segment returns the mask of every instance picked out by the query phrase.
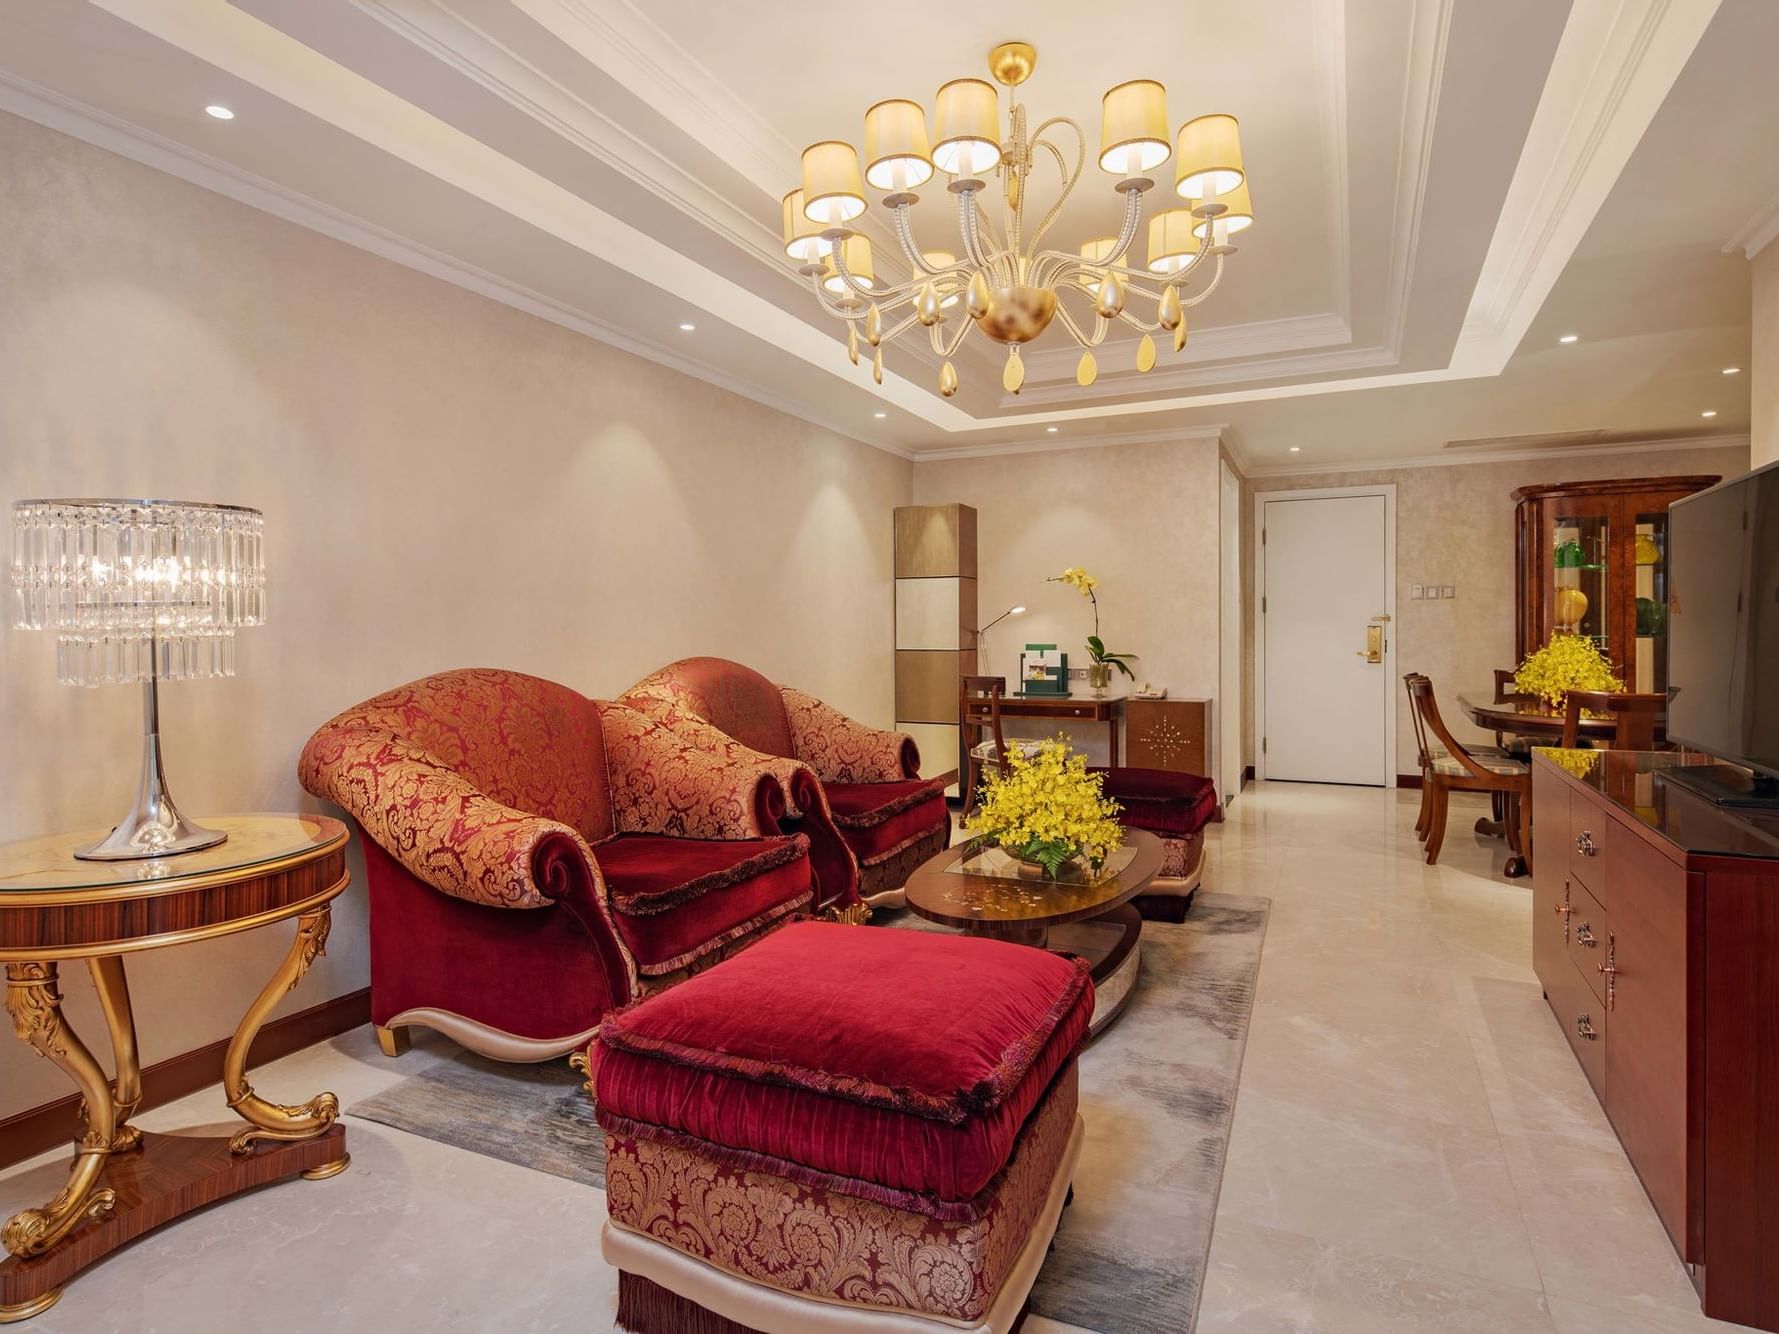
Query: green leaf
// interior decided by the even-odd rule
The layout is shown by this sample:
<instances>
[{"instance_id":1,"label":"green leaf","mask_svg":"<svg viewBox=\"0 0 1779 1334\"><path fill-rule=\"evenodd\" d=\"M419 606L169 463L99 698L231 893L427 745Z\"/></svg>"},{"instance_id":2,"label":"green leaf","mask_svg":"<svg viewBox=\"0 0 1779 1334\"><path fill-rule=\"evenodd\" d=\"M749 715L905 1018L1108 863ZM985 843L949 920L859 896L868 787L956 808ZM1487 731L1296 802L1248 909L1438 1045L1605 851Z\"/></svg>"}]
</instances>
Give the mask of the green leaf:
<instances>
[{"instance_id":1,"label":"green leaf","mask_svg":"<svg viewBox=\"0 0 1779 1334\"><path fill-rule=\"evenodd\" d=\"M1118 657L1111 659L1113 665L1127 677L1132 680L1136 679L1134 673L1122 658L1134 655L1119 655Z\"/></svg>"},{"instance_id":2,"label":"green leaf","mask_svg":"<svg viewBox=\"0 0 1779 1334\"><path fill-rule=\"evenodd\" d=\"M1103 641L1098 635L1091 635L1087 637L1086 644L1091 654L1098 660L1103 659L1105 652Z\"/></svg>"}]
</instances>

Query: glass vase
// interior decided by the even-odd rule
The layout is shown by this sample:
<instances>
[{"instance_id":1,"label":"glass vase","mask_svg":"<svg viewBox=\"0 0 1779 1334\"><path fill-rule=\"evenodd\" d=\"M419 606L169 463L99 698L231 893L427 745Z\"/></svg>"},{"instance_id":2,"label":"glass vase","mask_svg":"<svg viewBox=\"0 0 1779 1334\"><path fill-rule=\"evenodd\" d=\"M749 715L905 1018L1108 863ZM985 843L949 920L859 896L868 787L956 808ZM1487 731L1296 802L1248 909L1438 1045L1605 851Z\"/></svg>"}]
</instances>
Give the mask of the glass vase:
<instances>
[{"instance_id":1,"label":"glass vase","mask_svg":"<svg viewBox=\"0 0 1779 1334\"><path fill-rule=\"evenodd\" d=\"M1087 682L1096 697L1103 697L1107 692L1111 684L1112 664L1103 662L1092 662L1087 669Z\"/></svg>"}]
</instances>

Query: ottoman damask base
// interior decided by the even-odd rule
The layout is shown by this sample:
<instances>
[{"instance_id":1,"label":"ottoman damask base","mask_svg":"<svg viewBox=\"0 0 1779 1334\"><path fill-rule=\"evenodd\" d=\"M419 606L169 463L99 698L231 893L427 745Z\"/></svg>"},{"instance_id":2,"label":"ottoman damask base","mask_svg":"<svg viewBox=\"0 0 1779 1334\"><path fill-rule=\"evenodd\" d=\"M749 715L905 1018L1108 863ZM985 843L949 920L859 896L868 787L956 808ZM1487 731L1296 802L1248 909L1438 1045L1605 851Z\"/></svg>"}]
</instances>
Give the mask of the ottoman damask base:
<instances>
[{"instance_id":1,"label":"ottoman damask base","mask_svg":"<svg viewBox=\"0 0 1779 1334\"><path fill-rule=\"evenodd\" d=\"M593 1052L598 1114L607 1145L604 1255L621 1272L620 1327L638 1334L752 1330L919 1331L966 1330L1008 1334L1016 1325L1061 1213L1080 1148L1076 1059L1094 1004L1085 962L999 941L804 923L792 926L676 989L608 1019Z\"/></svg>"}]
</instances>

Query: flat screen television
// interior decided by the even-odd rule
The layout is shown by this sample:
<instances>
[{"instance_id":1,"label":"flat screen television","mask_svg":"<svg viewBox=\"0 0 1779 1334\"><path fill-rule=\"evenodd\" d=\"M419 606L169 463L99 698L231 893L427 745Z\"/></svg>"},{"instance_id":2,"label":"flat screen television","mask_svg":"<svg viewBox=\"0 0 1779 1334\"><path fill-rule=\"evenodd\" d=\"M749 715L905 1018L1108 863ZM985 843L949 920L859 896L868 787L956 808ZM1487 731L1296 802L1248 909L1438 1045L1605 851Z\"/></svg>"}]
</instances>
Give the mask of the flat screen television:
<instances>
[{"instance_id":1,"label":"flat screen television","mask_svg":"<svg viewBox=\"0 0 1779 1334\"><path fill-rule=\"evenodd\" d=\"M1779 801L1779 466L1778 462L1673 503L1668 515L1670 697L1667 730L1670 740L1742 767L1710 766L1694 771L1670 771L1670 778L1723 804L1764 805Z\"/></svg>"}]
</instances>

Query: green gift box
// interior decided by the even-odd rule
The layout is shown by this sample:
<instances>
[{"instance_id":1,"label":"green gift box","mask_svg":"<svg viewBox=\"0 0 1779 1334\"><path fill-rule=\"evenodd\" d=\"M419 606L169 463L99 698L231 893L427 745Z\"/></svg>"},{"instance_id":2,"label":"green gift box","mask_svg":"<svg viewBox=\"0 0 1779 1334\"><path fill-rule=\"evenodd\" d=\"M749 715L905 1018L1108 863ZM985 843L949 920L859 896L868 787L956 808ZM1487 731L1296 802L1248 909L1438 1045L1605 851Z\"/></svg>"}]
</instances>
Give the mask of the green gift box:
<instances>
[{"instance_id":1,"label":"green gift box","mask_svg":"<svg viewBox=\"0 0 1779 1334\"><path fill-rule=\"evenodd\" d=\"M1020 656L1020 694L1066 696L1068 692L1068 676L1067 653L1059 650L1056 644L1027 644Z\"/></svg>"}]
</instances>

